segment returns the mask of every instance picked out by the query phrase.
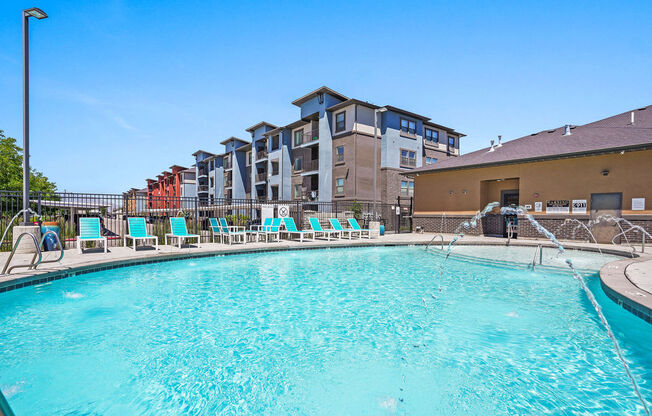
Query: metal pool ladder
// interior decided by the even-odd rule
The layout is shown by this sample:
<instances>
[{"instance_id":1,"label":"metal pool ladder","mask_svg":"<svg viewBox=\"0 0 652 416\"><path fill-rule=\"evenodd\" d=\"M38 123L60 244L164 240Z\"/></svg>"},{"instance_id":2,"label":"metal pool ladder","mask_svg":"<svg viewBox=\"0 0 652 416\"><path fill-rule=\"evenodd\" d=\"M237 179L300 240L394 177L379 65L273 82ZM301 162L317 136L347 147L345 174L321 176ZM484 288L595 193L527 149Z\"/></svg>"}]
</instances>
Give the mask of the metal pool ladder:
<instances>
[{"instance_id":1,"label":"metal pool ladder","mask_svg":"<svg viewBox=\"0 0 652 416\"><path fill-rule=\"evenodd\" d=\"M43 234L40 244L38 242L35 235L29 232L25 232L19 235L5 264L0 274L10 274L12 270L17 268L26 267L30 270L36 269L39 264L58 262L64 257L64 249L58 236L54 231L50 230ZM21 265L16 265L9 268L10 263L20 242L25 235L29 235L33 241L36 251L29 264ZM41 246L42 246L46 236L50 233L54 235L57 243L60 249L60 253L58 258L49 260L42 260L42 255Z\"/></svg>"},{"instance_id":2,"label":"metal pool ladder","mask_svg":"<svg viewBox=\"0 0 652 416\"><path fill-rule=\"evenodd\" d=\"M535 250L533 258L531 264L532 269L534 269L536 265L537 254L538 252L538 257L539 259L538 264L541 265L542 263L542 245L540 244L538 244Z\"/></svg>"},{"instance_id":3,"label":"metal pool ladder","mask_svg":"<svg viewBox=\"0 0 652 416\"><path fill-rule=\"evenodd\" d=\"M444 239L442 234L436 234L427 245L425 249L426 251L438 236L440 239L440 249L443 250L444 243Z\"/></svg>"}]
</instances>

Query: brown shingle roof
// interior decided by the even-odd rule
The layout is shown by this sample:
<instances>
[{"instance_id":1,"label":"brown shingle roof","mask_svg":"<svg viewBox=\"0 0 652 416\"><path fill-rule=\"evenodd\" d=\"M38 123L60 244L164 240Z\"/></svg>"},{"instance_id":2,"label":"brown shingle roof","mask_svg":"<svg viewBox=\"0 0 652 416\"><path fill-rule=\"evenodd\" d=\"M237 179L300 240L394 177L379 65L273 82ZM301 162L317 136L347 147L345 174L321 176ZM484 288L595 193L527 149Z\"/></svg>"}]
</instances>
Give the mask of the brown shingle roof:
<instances>
[{"instance_id":1,"label":"brown shingle roof","mask_svg":"<svg viewBox=\"0 0 652 416\"><path fill-rule=\"evenodd\" d=\"M633 110L634 116L634 124L630 124L632 111L627 112L580 126L572 126L570 135L564 135L565 127L543 131L503 143L501 147L495 148L491 152L489 147L454 158L447 159L432 165L412 170L408 174L424 172L447 170L541 160L565 157L575 157L589 154L640 148L652 147L652 106Z\"/></svg>"}]
</instances>

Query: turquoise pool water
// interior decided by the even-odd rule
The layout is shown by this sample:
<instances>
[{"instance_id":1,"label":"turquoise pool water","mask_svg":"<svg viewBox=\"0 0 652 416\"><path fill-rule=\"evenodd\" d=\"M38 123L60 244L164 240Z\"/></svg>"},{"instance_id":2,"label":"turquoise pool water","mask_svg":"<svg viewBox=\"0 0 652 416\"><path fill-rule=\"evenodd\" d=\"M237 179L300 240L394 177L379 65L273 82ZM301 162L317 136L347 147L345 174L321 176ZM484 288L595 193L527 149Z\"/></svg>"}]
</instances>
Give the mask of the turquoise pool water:
<instances>
[{"instance_id":1,"label":"turquoise pool water","mask_svg":"<svg viewBox=\"0 0 652 416\"><path fill-rule=\"evenodd\" d=\"M449 258L443 277L439 267L441 257L412 246L247 254L145 265L81 275L0 295L0 386L17 415L214 415L218 414L313 415L401 415L604 414L643 414L638 401L599 320L574 278L566 272L534 271L511 267L490 267ZM596 273L586 277L614 330L648 401L652 400L652 327L611 302L601 291Z\"/></svg>"}]
</instances>

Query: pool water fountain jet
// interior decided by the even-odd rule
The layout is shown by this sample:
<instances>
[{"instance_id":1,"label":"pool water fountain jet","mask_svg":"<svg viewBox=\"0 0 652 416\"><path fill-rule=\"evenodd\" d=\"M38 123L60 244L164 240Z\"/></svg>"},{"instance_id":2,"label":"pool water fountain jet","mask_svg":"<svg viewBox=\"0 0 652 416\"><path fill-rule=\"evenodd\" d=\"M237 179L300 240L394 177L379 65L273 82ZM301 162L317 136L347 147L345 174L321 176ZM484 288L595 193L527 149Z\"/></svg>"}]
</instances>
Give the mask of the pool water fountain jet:
<instances>
[{"instance_id":1,"label":"pool water fountain jet","mask_svg":"<svg viewBox=\"0 0 652 416\"><path fill-rule=\"evenodd\" d=\"M621 232L613 236L611 241L614 245L616 244L615 239L622 235L625 239L627 244L632 250L632 258L635 251L636 251L635 247L631 245L627 236L627 233L633 230L637 231L642 233L643 239L643 247L644 245L645 238L652 239L652 235L648 232L641 226L634 224L627 220L623 218L619 217L615 217L611 215L605 214L597 217L593 220L589 222L590 226L597 224L603 221L610 222L614 222L620 228ZM621 223L623 223L630 228L626 230L622 227Z\"/></svg>"},{"instance_id":2,"label":"pool water fountain jet","mask_svg":"<svg viewBox=\"0 0 652 416\"><path fill-rule=\"evenodd\" d=\"M561 225L557 230L558 231L564 226L567 224L575 223L579 224L573 229L573 237L575 236L575 232L577 229L584 228L588 233L593 240L600 254L603 255L601 248L600 248L596 239L592 232L587 225L577 219L573 218L568 218L564 220L564 221Z\"/></svg>"},{"instance_id":3,"label":"pool water fountain jet","mask_svg":"<svg viewBox=\"0 0 652 416\"><path fill-rule=\"evenodd\" d=\"M646 402L641 393L638 385L623 355L618 342L608 322L594 296L586 284L584 279L576 270L573 265L572 261L568 257L565 261L571 270L574 276L579 283L600 319L606 330L608 335L611 340L617 356L624 368L626 373L630 380L635 393L642 405L646 415L650 416L650 411ZM523 215L538 232L548 238L550 242L556 246L560 254L564 253L565 249L553 234L537 222L531 214L524 208L519 206L518 208L504 207L500 209L501 214Z\"/></svg>"}]
</instances>

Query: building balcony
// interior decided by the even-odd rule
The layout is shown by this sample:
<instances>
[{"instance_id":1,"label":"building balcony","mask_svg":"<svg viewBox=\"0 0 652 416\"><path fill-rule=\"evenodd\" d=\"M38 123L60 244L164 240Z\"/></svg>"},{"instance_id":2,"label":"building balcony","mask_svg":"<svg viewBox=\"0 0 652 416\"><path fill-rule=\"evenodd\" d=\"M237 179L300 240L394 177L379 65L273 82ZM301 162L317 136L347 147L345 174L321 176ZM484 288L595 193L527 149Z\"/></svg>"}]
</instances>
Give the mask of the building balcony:
<instances>
[{"instance_id":1,"label":"building balcony","mask_svg":"<svg viewBox=\"0 0 652 416\"><path fill-rule=\"evenodd\" d=\"M197 192L200 193L208 193L209 187L206 185L198 185L197 188Z\"/></svg>"},{"instance_id":2,"label":"building balcony","mask_svg":"<svg viewBox=\"0 0 652 416\"><path fill-rule=\"evenodd\" d=\"M233 182L231 181L233 180L225 180L224 183L224 187L228 188L232 187Z\"/></svg>"},{"instance_id":3,"label":"building balcony","mask_svg":"<svg viewBox=\"0 0 652 416\"><path fill-rule=\"evenodd\" d=\"M224 169L227 170L232 169L232 162L229 160L225 160L223 166Z\"/></svg>"},{"instance_id":4,"label":"building balcony","mask_svg":"<svg viewBox=\"0 0 652 416\"><path fill-rule=\"evenodd\" d=\"M267 150L260 150L256 152L256 161L267 159L268 155L268 154Z\"/></svg>"},{"instance_id":5,"label":"building balcony","mask_svg":"<svg viewBox=\"0 0 652 416\"><path fill-rule=\"evenodd\" d=\"M298 143L295 138L294 141L294 146L296 147L301 146L305 146L318 143L319 139L319 131L318 129L314 129L306 133L305 131L303 134L301 143Z\"/></svg>"},{"instance_id":6,"label":"building balcony","mask_svg":"<svg viewBox=\"0 0 652 416\"><path fill-rule=\"evenodd\" d=\"M204 168L201 168L197 170L197 172L198 178L207 177L208 175L208 169Z\"/></svg>"},{"instance_id":7,"label":"building balcony","mask_svg":"<svg viewBox=\"0 0 652 416\"><path fill-rule=\"evenodd\" d=\"M258 182L263 182L267 180L267 172L263 172L261 173L257 173L255 176L255 181Z\"/></svg>"},{"instance_id":8,"label":"building balcony","mask_svg":"<svg viewBox=\"0 0 652 416\"><path fill-rule=\"evenodd\" d=\"M304 192L303 197L304 200L308 200L312 201L317 199L318 197L318 189L311 189L313 190L308 190Z\"/></svg>"}]
</instances>

